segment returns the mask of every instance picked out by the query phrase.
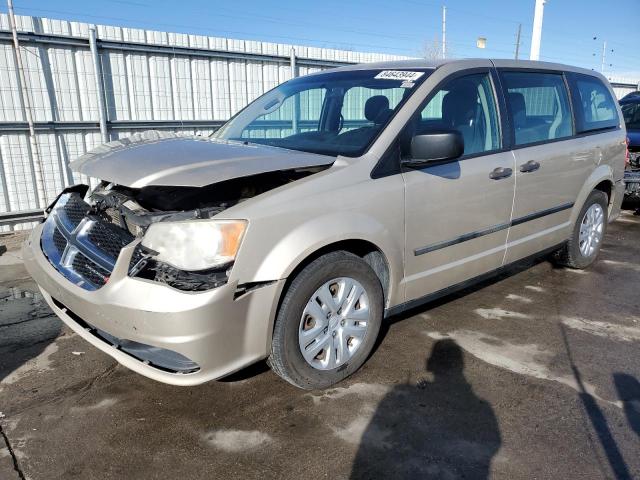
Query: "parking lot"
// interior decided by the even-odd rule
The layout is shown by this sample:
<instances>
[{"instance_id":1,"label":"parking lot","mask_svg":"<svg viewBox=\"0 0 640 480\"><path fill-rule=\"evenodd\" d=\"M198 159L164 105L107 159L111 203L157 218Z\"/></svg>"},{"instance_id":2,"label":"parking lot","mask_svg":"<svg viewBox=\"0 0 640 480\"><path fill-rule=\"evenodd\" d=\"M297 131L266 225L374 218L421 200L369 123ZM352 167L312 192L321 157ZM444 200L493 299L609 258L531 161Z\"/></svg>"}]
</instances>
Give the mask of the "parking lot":
<instances>
[{"instance_id":1,"label":"parking lot","mask_svg":"<svg viewBox=\"0 0 640 480\"><path fill-rule=\"evenodd\" d=\"M343 478L638 478L640 472L640 219L627 211L609 230L599 262L587 271L560 270L544 260L456 296L392 319L387 324L378 347L365 367L336 388L323 392L304 392L285 383L260 364L222 381L191 388L165 386L126 370L64 327L43 303L21 263L17 238L5 237L0 252L0 479L139 478Z\"/></svg>"}]
</instances>

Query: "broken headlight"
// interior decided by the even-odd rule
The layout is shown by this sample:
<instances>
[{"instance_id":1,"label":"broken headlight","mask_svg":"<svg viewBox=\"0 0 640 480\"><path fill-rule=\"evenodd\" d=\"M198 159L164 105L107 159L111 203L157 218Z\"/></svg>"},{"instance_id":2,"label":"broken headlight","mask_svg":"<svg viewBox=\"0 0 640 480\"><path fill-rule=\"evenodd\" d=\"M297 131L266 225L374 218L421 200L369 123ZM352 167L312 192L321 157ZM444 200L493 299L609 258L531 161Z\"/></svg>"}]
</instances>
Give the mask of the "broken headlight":
<instances>
[{"instance_id":1,"label":"broken headlight","mask_svg":"<svg viewBox=\"0 0 640 480\"><path fill-rule=\"evenodd\" d=\"M197 271L221 267L234 261L246 229L247 224L246 220L197 220L193 221L169 222L160 222L152 224L147 230L142 240L143 246L157 253L154 259L185 271Z\"/></svg>"}]
</instances>

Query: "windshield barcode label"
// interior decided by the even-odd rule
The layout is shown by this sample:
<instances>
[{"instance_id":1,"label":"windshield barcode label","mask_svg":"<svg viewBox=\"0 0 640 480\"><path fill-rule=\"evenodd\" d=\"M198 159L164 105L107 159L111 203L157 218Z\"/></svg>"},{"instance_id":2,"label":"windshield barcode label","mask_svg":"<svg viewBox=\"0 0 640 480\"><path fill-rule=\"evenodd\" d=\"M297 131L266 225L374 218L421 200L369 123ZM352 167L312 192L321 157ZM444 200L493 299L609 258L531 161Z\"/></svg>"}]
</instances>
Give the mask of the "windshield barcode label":
<instances>
[{"instance_id":1,"label":"windshield barcode label","mask_svg":"<svg viewBox=\"0 0 640 480\"><path fill-rule=\"evenodd\" d=\"M396 80L403 81L414 81L421 77L425 72L408 71L385 70L376 75L374 79Z\"/></svg>"}]
</instances>

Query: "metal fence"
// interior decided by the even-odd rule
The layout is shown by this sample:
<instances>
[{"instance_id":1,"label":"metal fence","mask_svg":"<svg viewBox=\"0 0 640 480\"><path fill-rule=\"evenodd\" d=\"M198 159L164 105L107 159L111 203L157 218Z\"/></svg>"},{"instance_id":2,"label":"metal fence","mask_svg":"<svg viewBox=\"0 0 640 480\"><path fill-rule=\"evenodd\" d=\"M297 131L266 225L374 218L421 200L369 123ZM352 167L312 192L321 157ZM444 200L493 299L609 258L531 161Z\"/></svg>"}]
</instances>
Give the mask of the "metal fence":
<instances>
[{"instance_id":1,"label":"metal fence","mask_svg":"<svg viewBox=\"0 0 640 480\"><path fill-rule=\"evenodd\" d=\"M74 183L92 181L70 171L68 165L71 160L106 141L118 139L145 130L154 129L206 135L260 94L291 78L292 74L301 75L346 64L408 58L392 55L174 33L98 25L18 15L16 21L26 88L22 90L7 14L0 14L0 232L31 226L24 222L39 217L43 209L64 187ZM37 151L30 145L24 93L28 96L35 125ZM635 83L613 83L619 96L636 88ZM39 158L43 171L43 181L39 183L34 166L35 155Z\"/></svg>"},{"instance_id":2,"label":"metal fence","mask_svg":"<svg viewBox=\"0 0 640 480\"><path fill-rule=\"evenodd\" d=\"M392 55L341 50L115 27L16 15L20 53L24 66L26 89L35 125L37 148L44 174L44 198L38 203L37 180L34 170L34 153L30 144L24 97L19 78L8 15L0 14L0 232L29 225L16 225L18 221L31 219L67 185L91 180L69 171L69 161L104 142L151 129L206 135L259 95L296 75L301 75L346 64L407 58Z\"/></svg>"}]
</instances>

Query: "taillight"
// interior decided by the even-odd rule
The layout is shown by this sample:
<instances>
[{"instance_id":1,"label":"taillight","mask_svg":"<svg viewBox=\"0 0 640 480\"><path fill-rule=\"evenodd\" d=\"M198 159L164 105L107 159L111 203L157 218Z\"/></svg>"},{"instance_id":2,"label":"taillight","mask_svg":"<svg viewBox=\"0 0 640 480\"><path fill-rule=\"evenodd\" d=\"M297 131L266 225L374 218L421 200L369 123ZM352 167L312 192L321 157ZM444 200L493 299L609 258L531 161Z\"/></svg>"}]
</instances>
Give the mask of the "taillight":
<instances>
[{"instance_id":1,"label":"taillight","mask_svg":"<svg viewBox=\"0 0 640 480\"><path fill-rule=\"evenodd\" d=\"M629 143L630 143L628 136L625 141L626 146L625 161L625 166L629 166L630 164L630 163Z\"/></svg>"}]
</instances>

